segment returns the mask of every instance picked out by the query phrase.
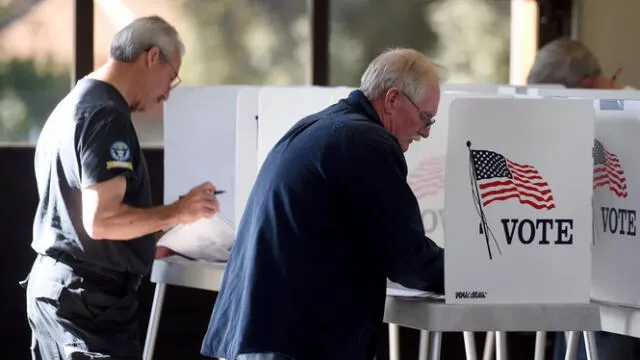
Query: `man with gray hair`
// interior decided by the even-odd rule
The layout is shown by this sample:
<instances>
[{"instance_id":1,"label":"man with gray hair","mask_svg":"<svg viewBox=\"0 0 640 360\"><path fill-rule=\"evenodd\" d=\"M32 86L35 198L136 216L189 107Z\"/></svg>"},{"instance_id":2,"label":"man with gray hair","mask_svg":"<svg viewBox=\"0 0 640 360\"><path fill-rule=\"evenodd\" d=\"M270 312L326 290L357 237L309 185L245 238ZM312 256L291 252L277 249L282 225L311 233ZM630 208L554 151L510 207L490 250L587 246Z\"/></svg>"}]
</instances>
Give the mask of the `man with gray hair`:
<instances>
[{"instance_id":1,"label":"man with gray hair","mask_svg":"<svg viewBox=\"0 0 640 360\"><path fill-rule=\"evenodd\" d=\"M585 45L578 41L563 37L555 40L545 45L538 51L528 77L528 84L561 84L568 88L618 89L624 88L624 86L616 82L617 73L611 77L606 77L597 58L594 55Z\"/></svg>"},{"instance_id":2,"label":"man with gray hair","mask_svg":"<svg viewBox=\"0 0 640 360\"><path fill-rule=\"evenodd\" d=\"M149 270L155 254L155 233L175 224L192 222L201 218L214 216L219 204L211 192L216 188L209 182L193 188L183 199L167 206L152 207L151 190L145 160L131 120L131 112L149 109L167 99L171 88L179 82L178 72L184 48L176 30L157 15L135 20L116 34L111 45L111 55L106 64L78 82L72 91L55 108L44 125L36 146L35 165L39 202L34 221L32 247L38 255L28 277L22 284L27 288L27 315L33 336L31 348L33 359L141 359L142 353L138 337L137 312L137 290L142 278Z\"/></svg>"},{"instance_id":3,"label":"man with gray hair","mask_svg":"<svg viewBox=\"0 0 640 360\"><path fill-rule=\"evenodd\" d=\"M378 56L368 67L361 79L361 88L327 109L302 119L285 134L270 152L262 166L246 206L201 351L204 355L229 359L262 360L295 359L370 359L374 357L378 332L381 327L388 278L407 287L444 293L444 251L425 235L418 203L406 180L407 166L403 154L415 139L428 137L439 104L440 92L437 66L421 53L410 49L393 49Z\"/></svg>"}]
</instances>

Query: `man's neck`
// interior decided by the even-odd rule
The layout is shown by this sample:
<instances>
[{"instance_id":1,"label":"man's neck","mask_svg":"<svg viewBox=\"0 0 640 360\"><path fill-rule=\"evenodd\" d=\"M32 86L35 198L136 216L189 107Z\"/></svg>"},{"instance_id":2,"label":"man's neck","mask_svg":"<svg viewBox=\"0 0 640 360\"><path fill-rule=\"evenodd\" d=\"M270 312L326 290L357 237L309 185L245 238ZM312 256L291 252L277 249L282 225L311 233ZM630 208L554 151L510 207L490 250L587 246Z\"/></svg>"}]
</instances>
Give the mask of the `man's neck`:
<instances>
[{"instance_id":1,"label":"man's neck","mask_svg":"<svg viewBox=\"0 0 640 360\"><path fill-rule=\"evenodd\" d=\"M137 101L137 92L135 88L136 80L130 65L118 63L110 59L108 62L87 76L89 77L109 84L116 88L124 98L130 107Z\"/></svg>"}]
</instances>

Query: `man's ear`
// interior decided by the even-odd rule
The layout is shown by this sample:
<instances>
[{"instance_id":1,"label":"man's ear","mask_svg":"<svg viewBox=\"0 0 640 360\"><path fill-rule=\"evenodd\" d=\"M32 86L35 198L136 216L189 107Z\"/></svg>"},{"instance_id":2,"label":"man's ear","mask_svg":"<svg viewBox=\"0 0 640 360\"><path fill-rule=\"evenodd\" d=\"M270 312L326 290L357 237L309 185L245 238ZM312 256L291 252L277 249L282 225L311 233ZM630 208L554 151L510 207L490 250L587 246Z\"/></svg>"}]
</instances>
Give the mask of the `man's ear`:
<instances>
[{"instance_id":1,"label":"man's ear","mask_svg":"<svg viewBox=\"0 0 640 360\"><path fill-rule=\"evenodd\" d=\"M161 53L158 47L152 47L147 53L146 63L148 68L152 67L152 65L158 63L160 60Z\"/></svg>"},{"instance_id":2,"label":"man's ear","mask_svg":"<svg viewBox=\"0 0 640 360\"><path fill-rule=\"evenodd\" d=\"M396 104L399 99L399 96L400 92L397 88L393 87L388 90L387 91L384 96L384 109L386 113L390 113L392 110L398 104Z\"/></svg>"}]
</instances>

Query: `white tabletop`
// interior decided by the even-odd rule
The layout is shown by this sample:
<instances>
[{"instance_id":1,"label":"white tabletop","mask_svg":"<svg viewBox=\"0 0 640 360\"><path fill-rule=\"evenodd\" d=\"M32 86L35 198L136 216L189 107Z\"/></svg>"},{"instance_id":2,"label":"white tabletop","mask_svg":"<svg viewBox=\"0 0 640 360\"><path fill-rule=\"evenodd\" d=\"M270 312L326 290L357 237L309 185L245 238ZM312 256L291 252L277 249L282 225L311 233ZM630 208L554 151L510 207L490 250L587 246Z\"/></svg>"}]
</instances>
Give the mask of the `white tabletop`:
<instances>
[{"instance_id":1,"label":"white tabletop","mask_svg":"<svg viewBox=\"0 0 640 360\"><path fill-rule=\"evenodd\" d=\"M632 337L640 338L640 308L602 302L597 302L600 306L600 314L602 321L602 330Z\"/></svg>"},{"instance_id":2,"label":"white tabletop","mask_svg":"<svg viewBox=\"0 0 640 360\"><path fill-rule=\"evenodd\" d=\"M599 330L601 326L599 309L597 304L547 304L543 305L533 304L487 304L469 305L445 304L443 300L437 300L418 298L407 298L387 297L385 308L384 321L408 327L433 331L545 331L578 330Z\"/></svg>"},{"instance_id":3,"label":"white tabletop","mask_svg":"<svg viewBox=\"0 0 640 360\"><path fill-rule=\"evenodd\" d=\"M445 304L443 300L437 300L425 298L404 298L388 296L385 307L384 321L408 327L433 331L546 331L579 330L601 330L600 314L606 317L611 328L628 331L636 334L640 334L640 312L636 314L634 310L604 307L597 304L524 305L457 305ZM189 260L176 255L154 261L151 276L151 282L216 291L220 289L226 263L211 263Z\"/></svg>"},{"instance_id":4,"label":"white tabletop","mask_svg":"<svg viewBox=\"0 0 640 360\"><path fill-rule=\"evenodd\" d=\"M200 261L195 261L184 258L180 256L171 256L154 260L150 278L150 282L161 283L213 291L217 291L220 289L226 263L211 263Z\"/></svg>"}]
</instances>

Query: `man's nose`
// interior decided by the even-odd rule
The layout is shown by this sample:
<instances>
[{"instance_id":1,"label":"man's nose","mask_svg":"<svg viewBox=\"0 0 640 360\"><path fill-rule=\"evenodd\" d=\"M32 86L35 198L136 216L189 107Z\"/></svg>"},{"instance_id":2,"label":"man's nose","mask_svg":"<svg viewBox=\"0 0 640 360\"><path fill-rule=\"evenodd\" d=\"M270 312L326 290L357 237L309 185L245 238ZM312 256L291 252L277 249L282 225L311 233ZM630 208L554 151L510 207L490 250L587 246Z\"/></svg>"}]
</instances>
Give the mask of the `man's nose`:
<instances>
[{"instance_id":1,"label":"man's nose","mask_svg":"<svg viewBox=\"0 0 640 360\"><path fill-rule=\"evenodd\" d=\"M423 138L427 138L430 134L430 127L422 127L418 132Z\"/></svg>"}]
</instances>

